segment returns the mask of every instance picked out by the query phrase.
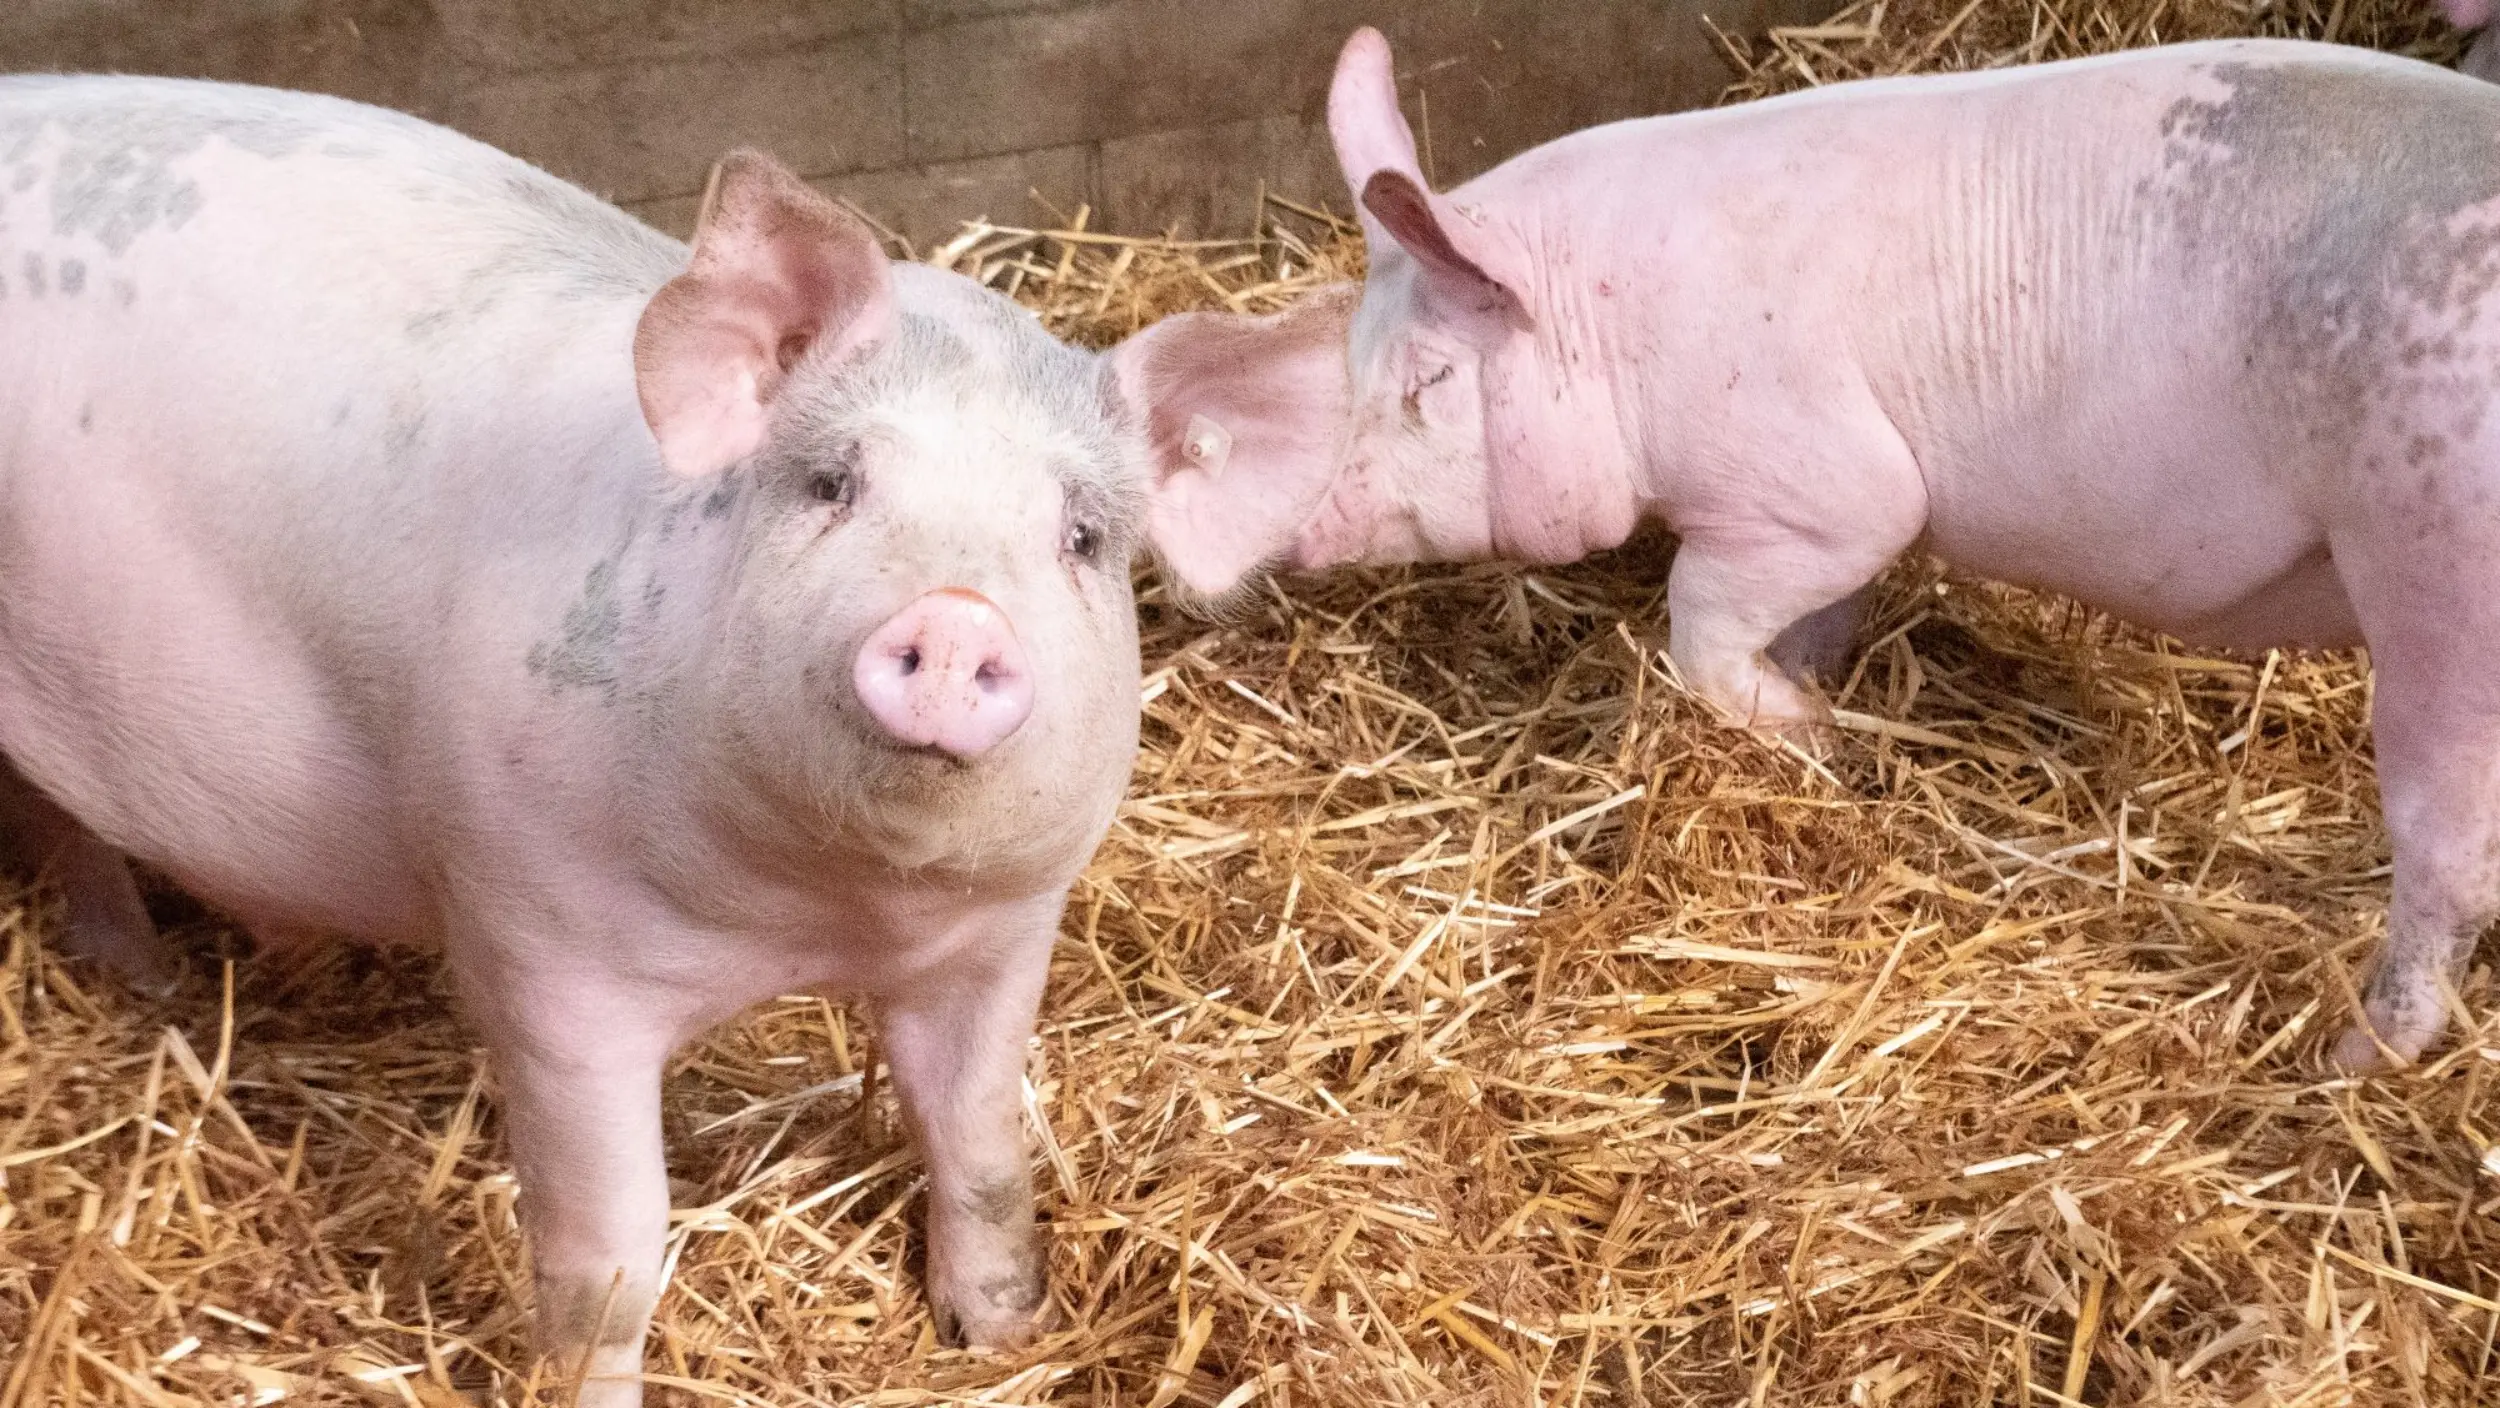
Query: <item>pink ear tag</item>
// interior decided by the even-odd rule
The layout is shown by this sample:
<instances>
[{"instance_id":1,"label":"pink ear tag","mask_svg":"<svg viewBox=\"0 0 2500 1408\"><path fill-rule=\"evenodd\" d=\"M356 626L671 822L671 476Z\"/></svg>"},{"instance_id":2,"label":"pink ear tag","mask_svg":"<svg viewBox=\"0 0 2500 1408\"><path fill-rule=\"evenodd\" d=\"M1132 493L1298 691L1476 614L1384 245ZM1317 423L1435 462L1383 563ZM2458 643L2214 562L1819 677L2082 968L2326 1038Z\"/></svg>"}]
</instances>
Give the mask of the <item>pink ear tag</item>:
<instances>
[{"instance_id":1,"label":"pink ear tag","mask_svg":"<svg viewBox=\"0 0 2500 1408\"><path fill-rule=\"evenodd\" d=\"M1192 416L1182 442L1182 450L1194 466L1210 478L1219 477L1228 459L1232 441L1231 433L1202 414Z\"/></svg>"}]
</instances>

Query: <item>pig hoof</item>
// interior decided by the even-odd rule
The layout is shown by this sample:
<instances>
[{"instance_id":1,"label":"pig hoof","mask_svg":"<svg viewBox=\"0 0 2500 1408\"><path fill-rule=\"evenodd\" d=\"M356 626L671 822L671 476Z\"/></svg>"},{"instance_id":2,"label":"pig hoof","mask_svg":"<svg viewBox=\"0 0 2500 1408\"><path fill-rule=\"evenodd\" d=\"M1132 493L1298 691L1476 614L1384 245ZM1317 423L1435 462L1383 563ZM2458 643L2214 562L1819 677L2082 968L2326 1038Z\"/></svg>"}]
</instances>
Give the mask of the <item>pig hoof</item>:
<instances>
[{"instance_id":1,"label":"pig hoof","mask_svg":"<svg viewBox=\"0 0 2500 1408\"><path fill-rule=\"evenodd\" d=\"M1818 731L1828 731L1833 721L1832 709L1821 697L1777 674L1765 670L1758 679L1748 701L1749 707L1735 715L1742 726L1759 733L1780 735L1801 742L1805 736Z\"/></svg>"},{"instance_id":2,"label":"pig hoof","mask_svg":"<svg viewBox=\"0 0 2500 1408\"><path fill-rule=\"evenodd\" d=\"M103 966L136 994L155 1000L170 996L179 988L179 968L171 952L151 923L72 917L63 925L62 944L68 953Z\"/></svg>"},{"instance_id":3,"label":"pig hoof","mask_svg":"<svg viewBox=\"0 0 2500 1408\"><path fill-rule=\"evenodd\" d=\"M1003 1353L1025 1349L1040 1339L1047 1327L1041 1316L1029 1315L993 1315L957 1321L953 1339L965 1349L978 1352Z\"/></svg>"},{"instance_id":4,"label":"pig hoof","mask_svg":"<svg viewBox=\"0 0 2500 1408\"><path fill-rule=\"evenodd\" d=\"M1838 731L1827 719L1822 721L1794 722L1752 725L1752 732L1774 746L1786 744L1819 761L1831 757L1838 743Z\"/></svg>"},{"instance_id":5,"label":"pig hoof","mask_svg":"<svg viewBox=\"0 0 2500 1408\"><path fill-rule=\"evenodd\" d=\"M2356 1076L2388 1073L2412 1065L2431 1041L2431 1032L2406 1032L2403 1023L2372 1017L2347 1029L2338 1040L2331 1055L2334 1065L2342 1072Z\"/></svg>"},{"instance_id":6,"label":"pig hoof","mask_svg":"<svg viewBox=\"0 0 2500 1408\"><path fill-rule=\"evenodd\" d=\"M941 1300L932 1308L939 1339L944 1343L979 1352L1010 1352L1028 1348L1052 1328L1053 1314L1045 1294L1035 1285L1021 1308L1007 1302L1018 1297L995 1297L976 1307L958 1308Z\"/></svg>"}]
</instances>

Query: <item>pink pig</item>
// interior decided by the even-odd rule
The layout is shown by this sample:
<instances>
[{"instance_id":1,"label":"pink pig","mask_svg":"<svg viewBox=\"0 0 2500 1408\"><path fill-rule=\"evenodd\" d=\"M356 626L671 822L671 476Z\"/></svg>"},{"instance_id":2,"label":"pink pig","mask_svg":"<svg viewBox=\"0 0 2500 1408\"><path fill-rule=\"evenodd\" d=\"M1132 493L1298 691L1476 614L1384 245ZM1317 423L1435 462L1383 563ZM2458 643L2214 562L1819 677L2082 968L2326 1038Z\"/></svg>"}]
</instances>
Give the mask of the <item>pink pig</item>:
<instances>
[{"instance_id":1,"label":"pink pig","mask_svg":"<svg viewBox=\"0 0 2500 1408\"><path fill-rule=\"evenodd\" d=\"M568 185L447 131L379 110L302 95L151 79L0 80L0 736L12 837L65 881L73 941L143 975L168 971L118 851L156 866L279 949L332 935L439 946L492 1056L535 1257L539 1337L598 1405L632 1404L669 1221L659 1082L674 1047L763 997L818 988L867 994L928 1172L929 1293L942 1334L993 1347L1032 1336L1046 1301L1022 1135L1024 1055L1065 893L1112 818L1135 748L1138 661L1129 573L1144 472L1097 362L968 279L886 260L866 228L760 155L734 154L717 170L691 253Z\"/></svg>"},{"instance_id":2,"label":"pink pig","mask_svg":"<svg viewBox=\"0 0 2500 1408\"><path fill-rule=\"evenodd\" d=\"M1167 567L1198 592L1223 593L1254 567L1496 557L1557 564L1618 543L1648 518L1681 537L1668 582L1671 657L1690 686L1736 723L1779 729L1827 717L1792 675L1845 651L1860 589L1917 544L1964 569L2070 595L2190 640L2243 648L2370 645L2377 672L2375 734L2395 872L2388 944L2338 1059L2354 1068L2415 1059L2444 1028L2462 964L2500 898L2500 414L2500 90L2414 60L2276 40L2194 44L2006 71L1848 83L1739 107L1611 124L1538 147L1445 196L1428 190L1398 106L1386 42L1366 29L1345 47L1330 99L1330 127L1373 260L1358 310L1339 292L1273 318L1176 316L1116 351L1122 382L1147 406L1161 474L1149 511Z\"/></svg>"},{"instance_id":3,"label":"pink pig","mask_svg":"<svg viewBox=\"0 0 2500 1408\"><path fill-rule=\"evenodd\" d=\"M2444 16L2460 30L2479 31L2457 63L2460 71L2487 81L2500 81L2500 42L2490 27L2493 16L2494 0L2441 0L2440 7Z\"/></svg>"}]
</instances>

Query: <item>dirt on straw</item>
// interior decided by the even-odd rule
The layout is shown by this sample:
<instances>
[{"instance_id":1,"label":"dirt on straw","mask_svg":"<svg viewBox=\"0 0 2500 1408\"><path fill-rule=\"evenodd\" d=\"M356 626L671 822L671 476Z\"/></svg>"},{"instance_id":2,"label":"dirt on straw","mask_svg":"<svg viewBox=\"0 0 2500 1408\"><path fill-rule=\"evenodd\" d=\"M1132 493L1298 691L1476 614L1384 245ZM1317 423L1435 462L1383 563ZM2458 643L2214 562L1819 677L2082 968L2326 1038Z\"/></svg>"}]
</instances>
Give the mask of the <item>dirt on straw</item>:
<instances>
[{"instance_id":1,"label":"dirt on straw","mask_svg":"<svg viewBox=\"0 0 2500 1408\"><path fill-rule=\"evenodd\" d=\"M815 998L785 998L683 1056L667 1084L678 1235L649 1359L660 1397L743 1404L1460 1405L2455 1405L2493 1401L2500 1376L2500 1008L2485 948L2464 995L2472 1026L2417 1071L2363 1084L2329 1078L2320 1047L2351 1011L2350 974L2382 930L2387 861L2369 764L2367 668L2346 655L2212 659L2063 604L1906 566L1889 579L1829 757L1816 761L1713 728L1663 668L1663 540L1561 571L1396 571L1281 584L1217 627L1144 594L1146 739L1130 802L1075 898L1031 1068L1036 1161L1065 1332L1009 1360L936 1349L916 1280L915 1177L861 1015ZM182 923L193 976L171 1001L139 1001L46 954L47 901L27 895L7 914L0 1024L0 1404L514 1403L526 1396L523 1256L490 1081L429 957L344 951L305 971L224 960L240 943L205 915ZM1871 3L1734 53L1741 97L1876 72L1981 66L2233 32L2329 35L2445 59L2456 41L2423 11L2377 0L2243 10L2209 1L2068 5ZM1360 259L1339 225L1277 202L1257 243L1185 244L977 226L933 257L1018 294L1060 331L1098 345L1180 307L1274 308Z\"/></svg>"}]
</instances>

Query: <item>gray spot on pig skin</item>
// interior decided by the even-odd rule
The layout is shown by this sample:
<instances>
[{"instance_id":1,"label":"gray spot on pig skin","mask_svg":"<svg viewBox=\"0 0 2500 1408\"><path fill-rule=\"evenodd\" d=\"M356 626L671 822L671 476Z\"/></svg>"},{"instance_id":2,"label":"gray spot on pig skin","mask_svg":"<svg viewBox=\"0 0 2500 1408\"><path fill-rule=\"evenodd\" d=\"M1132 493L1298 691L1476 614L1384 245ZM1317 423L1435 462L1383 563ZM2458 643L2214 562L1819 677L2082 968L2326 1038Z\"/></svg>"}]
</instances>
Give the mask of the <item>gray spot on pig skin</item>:
<instances>
[{"instance_id":1,"label":"gray spot on pig skin","mask_svg":"<svg viewBox=\"0 0 2500 1408\"><path fill-rule=\"evenodd\" d=\"M330 420L330 424L334 427L342 426L347 422L352 410L352 403L348 400L342 399L333 408Z\"/></svg>"},{"instance_id":2,"label":"gray spot on pig skin","mask_svg":"<svg viewBox=\"0 0 2500 1408\"><path fill-rule=\"evenodd\" d=\"M2350 443L2412 340L2423 348L2417 365L2435 361L2442 337L2471 326L2483 297L2500 281L2500 218L2459 223L2468 211L2500 198L2500 89L2428 69L2413 81L2391 81L2385 71L2325 63L2291 66L2230 63L2208 70L2231 91L2222 99L2182 98L2164 115L2166 198L2158 211L2198 271L2252 288L2259 324L2246 330L2263 380L2286 398L2284 408L2313 442Z\"/></svg>"},{"instance_id":3,"label":"gray spot on pig skin","mask_svg":"<svg viewBox=\"0 0 2500 1408\"><path fill-rule=\"evenodd\" d=\"M92 403L82 405L77 421L78 429L83 433L90 432L92 428L93 412Z\"/></svg>"},{"instance_id":4,"label":"gray spot on pig skin","mask_svg":"<svg viewBox=\"0 0 2500 1408\"><path fill-rule=\"evenodd\" d=\"M547 679L556 692L575 687L599 690L607 702L613 702L618 686L613 660L623 621L615 587L616 562L605 558L588 571L580 598L566 611L558 639L533 646L524 660L530 674Z\"/></svg>"},{"instance_id":5,"label":"gray spot on pig skin","mask_svg":"<svg viewBox=\"0 0 2500 1408\"><path fill-rule=\"evenodd\" d=\"M1028 1256L1029 1265L1020 1272L1005 1274L983 1282L981 1292L991 1306L1019 1313L1030 1313L1042 1304L1046 1293L1039 1271L1038 1258Z\"/></svg>"},{"instance_id":6,"label":"gray spot on pig skin","mask_svg":"<svg viewBox=\"0 0 2500 1408\"><path fill-rule=\"evenodd\" d=\"M30 253L25 258L22 273L30 297L41 298L46 294L46 275L40 256Z\"/></svg>"},{"instance_id":7,"label":"gray spot on pig skin","mask_svg":"<svg viewBox=\"0 0 2500 1408\"><path fill-rule=\"evenodd\" d=\"M706 496L701 507L702 516L707 519L716 519L724 516L732 510L737 502L740 490L739 482L734 478L727 478Z\"/></svg>"},{"instance_id":8,"label":"gray spot on pig skin","mask_svg":"<svg viewBox=\"0 0 2500 1408\"><path fill-rule=\"evenodd\" d=\"M657 525L656 533L659 540L666 541L673 536L693 503L689 495L680 494L672 497L663 505Z\"/></svg>"},{"instance_id":9,"label":"gray spot on pig skin","mask_svg":"<svg viewBox=\"0 0 2500 1408\"><path fill-rule=\"evenodd\" d=\"M179 230L202 208L204 201L195 185L184 183L173 191L167 200L166 215L169 228Z\"/></svg>"},{"instance_id":10,"label":"gray spot on pig skin","mask_svg":"<svg viewBox=\"0 0 2500 1408\"><path fill-rule=\"evenodd\" d=\"M1024 1178L1008 1178L972 1184L965 1192L961 1203L976 1219L987 1225L1008 1228L1030 1222L1032 1217L1030 1183Z\"/></svg>"},{"instance_id":11,"label":"gray spot on pig skin","mask_svg":"<svg viewBox=\"0 0 2500 1408\"><path fill-rule=\"evenodd\" d=\"M77 296L83 293L86 279L86 267L83 261L75 259L65 259L60 264L58 270L59 287L65 296Z\"/></svg>"},{"instance_id":12,"label":"gray spot on pig skin","mask_svg":"<svg viewBox=\"0 0 2500 1408\"><path fill-rule=\"evenodd\" d=\"M2165 164L2179 177L2170 216L2191 250L2248 268L2257 249L2278 253L2278 332L2328 354L2317 332L2334 325L2326 343L2349 345L2360 335L2391 333L2396 311L2385 298L2390 284L2435 309L2471 303L2493 285L2500 230L2452 230L2454 216L2500 197L2500 92L2431 72L2413 83L2390 83L2387 74L2318 65L2228 65L2212 68L2231 95L2218 103L2183 97L2163 117Z\"/></svg>"},{"instance_id":13,"label":"gray spot on pig skin","mask_svg":"<svg viewBox=\"0 0 2500 1408\"><path fill-rule=\"evenodd\" d=\"M405 329L410 339L420 342L430 341L451 326L453 318L452 310L438 309L418 315L407 322Z\"/></svg>"},{"instance_id":14,"label":"gray spot on pig skin","mask_svg":"<svg viewBox=\"0 0 2500 1408\"><path fill-rule=\"evenodd\" d=\"M136 302L137 291L135 283L127 279L117 278L112 281L112 291L118 304L123 307L131 306Z\"/></svg>"},{"instance_id":15,"label":"gray spot on pig skin","mask_svg":"<svg viewBox=\"0 0 2500 1408\"><path fill-rule=\"evenodd\" d=\"M402 462L412 457L422 439L426 426L425 414L422 409L412 405L402 404L393 407L384 431L384 449L392 462Z\"/></svg>"},{"instance_id":16,"label":"gray spot on pig skin","mask_svg":"<svg viewBox=\"0 0 2500 1408\"><path fill-rule=\"evenodd\" d=\"M14 114L0 115L0 146L17 166L11 180L18 191L32 187L48 164L54 233L59 236L90 235L117 256L142 234L155 228L179 229L204 206L198 185L180 170L181 161L213 140L271 160L292 154L318 135L318 125L278 105L288 99L239 97L229 92L214 104L169 102L130 105L101 84L70 90L61 79L21 77L0 81L0 100L25 99Z\"/></svg>"}]
</instances>

